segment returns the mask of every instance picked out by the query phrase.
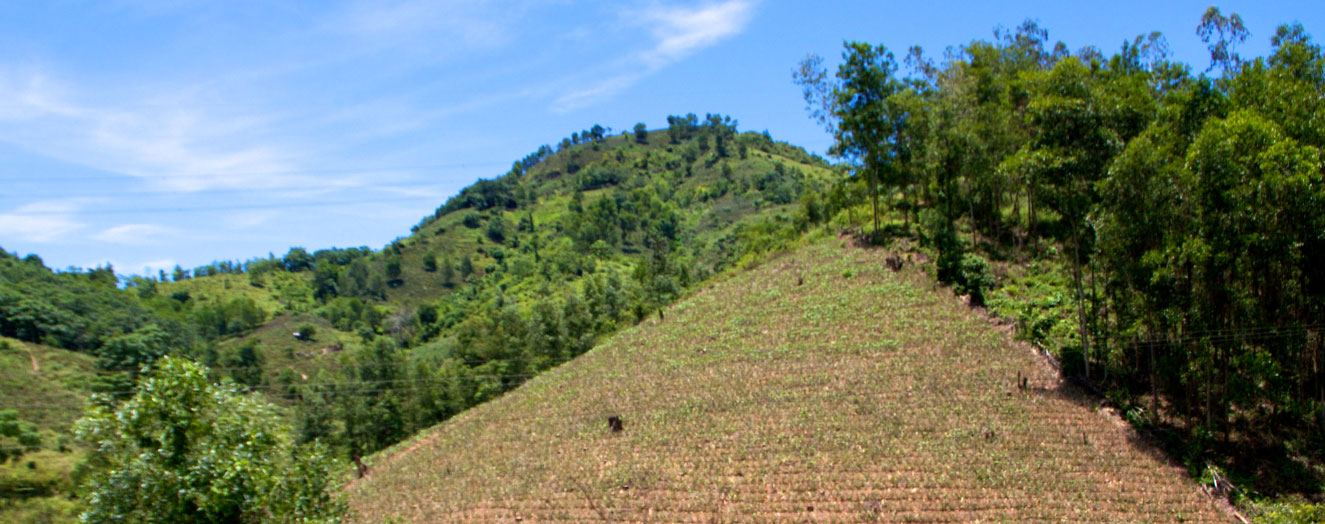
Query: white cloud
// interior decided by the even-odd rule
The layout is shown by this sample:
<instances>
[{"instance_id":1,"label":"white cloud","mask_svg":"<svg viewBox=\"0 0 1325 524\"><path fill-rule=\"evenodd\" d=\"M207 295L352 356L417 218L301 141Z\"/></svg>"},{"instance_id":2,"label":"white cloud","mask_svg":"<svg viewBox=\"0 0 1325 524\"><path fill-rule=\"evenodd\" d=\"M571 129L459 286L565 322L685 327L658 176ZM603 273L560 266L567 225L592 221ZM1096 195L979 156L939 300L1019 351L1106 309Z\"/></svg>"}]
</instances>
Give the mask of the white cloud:
<instances>
[{"instance_id":1,"label":"white cloud","mask_svg":"<svg viewBox=\"0 0 1325 524\"><path fill-rule=\"evenodd\" d=\"M630 56L615 68L617 72L593 83L592 87L568 92L555 99L550 110L561 113L589 105L596 99L611 96L627 89L642 79L696 52L742 32L752 17L755 5L753 0L729 0L725 2L707 4L696 7L672 6L655 6L645 10L629 12L626 17L630 25L645 27L653 37L652 47Z\"/></svg>"},{"instance_id":2,"label":"white cloud","mask_svg":"<svg viewBox=\"0 0 1325 524\"><path fill-rule=\"evenodd\" d=\"M29 203L7 213L0 213L0 237L13 237L31 242L48 243L60 241L70 234L84 227L74 216L80 206L80 202L76 200L63 200L59 201L44 201Z\"/></svg>"},{"instance_id":3,"label":"white cloud","mask_svg":"<svg viewBox=\"0 0 1325 524\"><path fill-rule=\"evenodd\" d=\"M158 243L159 239L155 237L173 233L173 229L153 224L126 224L109 228L93 236L93 239L107 243L127 245L146 245Z\"/></svg>"},{"instance_id":4,"label":"white cloud","mask_svg":"<svg viewBox=\"0 0 1325 524\"><path fill-rule=\"evenodd\" d=\"M740 33L752 17L754 3L748 0L730 0L725 2L692 8L682 7L657 7L644 11L644 22L649 25L657 42L654 48L644 54L645 58L658 67L681 59L696 51L714 44L727 37Z\"/></svg>"},{"instance_id":5,"label":"white cloud","mask_svg":"<svg viewBox=\"0 0 1325 524\"><path fill-rule=\"evenodd\" d=\"M630 87L647 74L646 72L630 72L599 81L594 85L588 88L564 94L557 99L552 108L554 112L562 113L587 106L598 99L613 95Z\"/></svg>"}]
</instances>

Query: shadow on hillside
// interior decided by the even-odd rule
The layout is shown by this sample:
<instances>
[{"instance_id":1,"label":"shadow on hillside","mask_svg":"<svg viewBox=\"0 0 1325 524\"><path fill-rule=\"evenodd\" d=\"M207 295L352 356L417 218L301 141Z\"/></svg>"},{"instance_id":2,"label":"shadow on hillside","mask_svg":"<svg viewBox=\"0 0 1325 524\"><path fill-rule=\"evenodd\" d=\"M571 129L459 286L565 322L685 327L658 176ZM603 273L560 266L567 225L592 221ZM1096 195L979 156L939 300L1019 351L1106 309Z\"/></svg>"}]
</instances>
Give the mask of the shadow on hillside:
<instances>
[{"instance_id":1,"label":"shadow on hillside","mask_svg":"<svg viewBox=\"0 0 1325 524\"><path fill-rule=\"evenodd\" d=\"M1325 493L1320 489L1325 479L1301 460L1297 460L1283 443L1269 440L1257 440L1235 433L1235 438L1226 443L1218 439L1205 451L1192 447L1189 429L1170 422L1137 427L1121 419L1117 409L1101 396L1073 380L1066 380L1056 387L1029 387L1025 394L1066 401L1092 411L1107 410L1112 411L1107 416L1118 417L1118 422L1128 429L1127 438L1138 449L1156 459L1198 475L1208 462L1219 465L1235 485L1244 486L1255 484L1260 496L1301 495L1315 501L1325 500Z\"/></svg>"}]
</instances>

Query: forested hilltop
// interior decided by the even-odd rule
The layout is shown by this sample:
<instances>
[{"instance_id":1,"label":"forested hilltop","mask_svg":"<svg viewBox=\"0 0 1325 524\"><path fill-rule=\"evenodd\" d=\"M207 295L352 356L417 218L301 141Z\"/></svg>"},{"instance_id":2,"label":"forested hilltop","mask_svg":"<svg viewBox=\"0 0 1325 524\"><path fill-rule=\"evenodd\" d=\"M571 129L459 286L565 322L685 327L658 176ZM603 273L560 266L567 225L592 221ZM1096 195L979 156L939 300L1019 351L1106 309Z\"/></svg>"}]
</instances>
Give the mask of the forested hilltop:
<instances>
[{"instance_id":1,"label":"forested hilltop","mask_svg":"<svg viewBox=\"0 0 1325 524\"><path fill-rule=\"evenodd\" d=\"M90 392L100 392L104 410L129 402L142 371L165 356L181 356L209 366L212 380L225 379L277 406L297 443L323 443L343 464L360 462L371 453L502 392L589 349L599 337L642 320L709 277L793 240L831 212L818 199L836 176L824 160L759 133L740 133L729 116L670 116L667 129L648 131L643 124L616 135L597 125L518 160L506 174L467 187L386 248L292 249L283 256L215 264L149 277L118 278L111 268L58 272L46 268L38 256L0 255L0 334L7 338L1 354L14 356L3 387L6 415L22 430L4 439L13 467L2 490L15 519L71 516L87 498L68 477L80 461L102 462L69 436ZM190 383L187 369L178 376L154 377L160 383Z\"/></svg>"},{"instance_id":2,"label":"forested hilltop","mask_svg":"<svg viewBox=\"0 0 1325 524\"><path fill-rule=\"evenodd\" d=\"M837 138L832 151L853 163L850 181L867 203L865 233L879 243L909 246L934 256L933 274L999 316L1015 320L1019 334L1056 354L1065 374L1106 395L1131 422L1157 436L1194 473L1238 501L1280 495L1320 500L1325 459L1325 379L1322 314L1325 303L1325 196L1320 148L1325 145L1325 55L1300 24L1281 25L1271 38L1271 56L1245 59L1236 49L1249 36L1239 16L1210 8L1201 19L1196 34L1209 45L1212 66L1204 71L1170 60L1164 35L1153 33L1126 40L1112 56L1090 47L1072 53L1033 21L948 51L937 62L913 46L902 59L883 46L849 41L834 75L813 55L794 71L811 113Z\"/></svg>"}]
</instances>

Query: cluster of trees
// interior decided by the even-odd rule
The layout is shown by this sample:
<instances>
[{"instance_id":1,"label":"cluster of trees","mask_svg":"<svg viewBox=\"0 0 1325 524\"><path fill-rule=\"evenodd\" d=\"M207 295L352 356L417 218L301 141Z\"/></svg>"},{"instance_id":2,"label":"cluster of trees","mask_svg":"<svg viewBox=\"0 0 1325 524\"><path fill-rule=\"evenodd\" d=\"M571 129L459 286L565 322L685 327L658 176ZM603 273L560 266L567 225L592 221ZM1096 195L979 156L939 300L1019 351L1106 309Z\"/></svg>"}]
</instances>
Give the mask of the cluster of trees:
<instances>
[{"instance_id":1,"label":"cluster of trees","mask_svg":"<svg viewBox=\"0 0 1325 524\"><path fill-rule=\"evenodd\" d=\"M1272 56L1244 61L1235 47L1248 36L1239 19L1210 8L1197 31L1211 48L1212 66L1203 73L1169 59L1166 41L1159 33L1137 36L1108 58L1094 47L1070 52L1061 43L1049 48L1046 31L1030 20L1013 31L998 30L994 42L979 41L949 50L938 64L913 46L901 62L883 46L850 41L833 76L818 57L806 58L795 73L812 114L836 137L832 153L853 162L852 182L865 187L876 235L918 230L920 238L938 253L938 276L970 290L977 302L991 283L982 253L1031 257L1054 253L1069 275L1075 338L1062 352L1067 369L1130 400L1150 396L1152 415L1161 400L1203 447L1215 435L1252 434L1278 444L1317 442L1325 432L1325 379L1320 320L1325 304L1325 188L1321 179L1321 148L1325 145L1325 56L1300 25L1282 25L1272 38ZM880 205L901 211L904 224L880 224Z\"/></svg>"},{"instance_id":2,"label":"cluster of trees","mask_svg":"<svg viewBox=\"0 0 1325 524\"><path fill-rule=\"evenodd\" d=\"M560 150L565 150L582 143L590 143L595 144L603 141L610 130L600 125L596 124L591 128L578 132L573 132L571 136L563 139L559 146ZM521 166L527 168L526 166Z\"/></svg>"},{"instance_id":3,"label":"cluster of trees","mask_svg":"<svg viewBox=\"0 0 1325 524\"><path fill-rule=\"evenodd\" d=\"M31 256L21 259L12 254L0 252L0 329L0 335L99 356L108 367L118 369L122 367L111 363L122 362L128 365L151 360L154 356L190 347L199 339L187 313L179 311L164 296L145 303L139 296L119 289L112 268L106 267L84 272L55 272L46 267L38 257ZM150 338L152 348L145 351L137 341Z\"/></svg>"},{"instance_id":4,"label":"cluster of trees","mask_svg":"<svg viewBox=\"0 0 1325 524\"><path fill-rule=\"evenodd\" d=\"M367 247L351 248L332 248L319 250L310 255L304 248L294 247L282 258L284 270L291 272L312 271L312 295L321 302L325 303L337 297L361 297L381 300L386 298L386 289L399 279L400 269L398 257L394 261L388 256L382 265L371 262L373 251ZM399 246L393 243L386 250L398 252Z\"/></svg>"},{"instance_id":5,"label":"cluster of trees","mask_svg":"<svg viewBox=\"0 0 1325 524\"><path fill-rule=\"evenodd\" d=\"M667 117L668 126L666 130L670 144L676 145L691 140L696 140L701 150L706 153L709 147L708 140L712 138L715 156L719 159L730 157L729 147L736 139L737 122L727 116L719 114L706 114L702 123L696 115L691 112L683 116L671 115ZM746 144L742 143L739 147L742 152L740 158L745 159Z\"/></svg>"},{"instance_id":6,"label":"cluster of trees","mask_svg":"<svg viewBox=\"0 0 1325 524\"><path fill-rule=\"evenodd\" d=\"M291 386L290 393L297 401L298 433L304 442L321 441L330 443L348 457L361 457L389 446L410 435L519 385L525 379L589 350L600 335L615 329L618 321L634 320L626 293L617 288L628 287L616 273L607 272L588 277L583 293L566 285L523 303L501 293L479 304L457 299L441 307L425 306L414 319L419 339L435 338L406 351L391 337L377 337L369 344L351 350L339 371L323 373L311 382L317 387ZM444 331L450 335L437 339L441 325L459 319L459 323ZM454 315L456 307L469 308L464 315Z\"/></svg>"}]
</instances>

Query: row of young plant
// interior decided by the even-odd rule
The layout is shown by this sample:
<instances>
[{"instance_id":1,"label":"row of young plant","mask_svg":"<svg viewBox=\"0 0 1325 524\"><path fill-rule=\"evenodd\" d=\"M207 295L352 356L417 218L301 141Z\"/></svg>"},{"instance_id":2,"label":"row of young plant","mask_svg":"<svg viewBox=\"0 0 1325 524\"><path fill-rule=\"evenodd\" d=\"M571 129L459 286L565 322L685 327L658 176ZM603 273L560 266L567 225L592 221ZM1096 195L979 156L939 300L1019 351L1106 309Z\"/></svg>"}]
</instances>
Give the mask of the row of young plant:
<instances>
[{"instance_id":1,"label":"row of young plant","mask_svg":"<svg viewBox=\"0 0 1325 524\"><path fill-rule=\"evenodd\" d=\"M1091 47L1071 53L1062 43L1049 47L1048 32L1030 20L1014 30L996 30L996 39L949 49L937 63L913 46L902 61L910 72L901 76L897 57L885 47L849 41L834 75L817 56L806 58L795 73L813 117L824 123L836 139L831 152L854 165L853 179L874 211L868 228L879 239L911 234L936 255L936 276L1018 322L1021 335L1050 346L1063 363L1065 372L1109 393L1135 422L1155 428L1196 472L1214 464L1230 472L1254 494L1318 493L1325 454L1325 375L1321 317L1325 301L1325 196L1320 149L1325 141L1325 56L1301 25L1282 25L1271 38L1271 56L1243 60L1235 47L1249 36L1239 17L1210 8L1201 19L1197 33L1211 48L1212 64L1203 74L1169 58L1165 37L1155 32L1128 40L1110 57ZM900 221L880 223L879 206L897 211ZM1001 290L993 290L995 273L1009 274Z\"/></svg>"}]
</instances>

